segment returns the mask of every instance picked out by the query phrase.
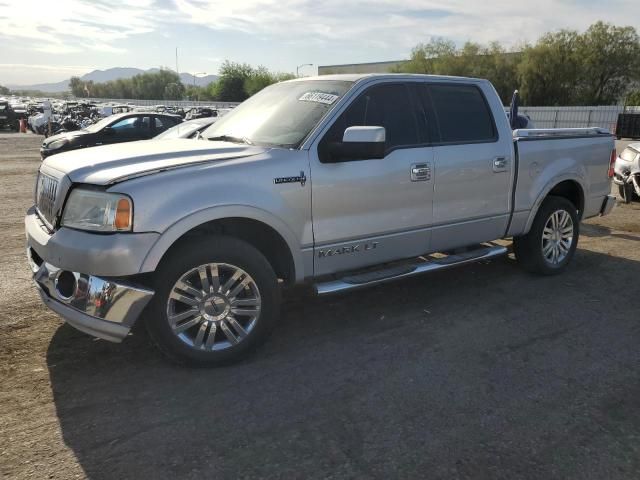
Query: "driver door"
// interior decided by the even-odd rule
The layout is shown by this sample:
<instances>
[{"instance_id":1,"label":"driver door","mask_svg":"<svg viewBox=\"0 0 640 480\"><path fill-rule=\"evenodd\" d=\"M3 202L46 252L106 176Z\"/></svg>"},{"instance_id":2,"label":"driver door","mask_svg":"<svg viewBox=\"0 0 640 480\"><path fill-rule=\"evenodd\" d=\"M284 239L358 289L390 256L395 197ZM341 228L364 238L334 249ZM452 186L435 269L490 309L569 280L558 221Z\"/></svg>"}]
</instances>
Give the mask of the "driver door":
<instances>
[{"instance_id":1,"label":"driver door","mask_svg":"<svg viewBox=\"0 0 640 480\"><path fill-rule=\"evenodd\" d=\"M368 88L346 107L311 150L312 207L314 242L314 274L320 275L349 270L399 259L417 256L429 250L432 216L433 180L433 149L428 145L426 119L420 101L415 101L413 87L404 83L382 83ZM371 159L327 163L327 148L333 142L340 142L348 126L383 126L386 133L385 158Z\"/></svg>"},{"instance_id":2,"label":"driver door","mask_svg":"<svg viewBox=\"0 0 640 480\"><path fill-rule=\"evenodd\" d=\"M147 115L143 116L137 116L127 117L111 125L109 129L104 132L101 139L103 144L119 143L151 138L151 125L150 116Z\"/></svg>"}]
</instances>

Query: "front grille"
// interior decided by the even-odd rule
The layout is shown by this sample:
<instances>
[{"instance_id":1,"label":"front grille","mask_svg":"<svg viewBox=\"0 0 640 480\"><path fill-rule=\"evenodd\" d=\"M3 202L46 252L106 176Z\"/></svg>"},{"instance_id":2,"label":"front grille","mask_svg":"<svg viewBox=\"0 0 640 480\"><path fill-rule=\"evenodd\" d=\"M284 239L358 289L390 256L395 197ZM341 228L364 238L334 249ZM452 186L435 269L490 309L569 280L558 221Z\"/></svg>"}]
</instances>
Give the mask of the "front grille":
<instances>
[{"instance_id":1,"label":"front grille","mask_svg":"<svg viewBox=\"0 0 640 480\"><path fill-rule=\"evenodd\" d=\"M58 187L58 180L47 175L40 173L38 177L38 182L36 192L36 207L41 216L51 227L55 227L56 207L56 198Z\"/></svg>"}]
</instances>

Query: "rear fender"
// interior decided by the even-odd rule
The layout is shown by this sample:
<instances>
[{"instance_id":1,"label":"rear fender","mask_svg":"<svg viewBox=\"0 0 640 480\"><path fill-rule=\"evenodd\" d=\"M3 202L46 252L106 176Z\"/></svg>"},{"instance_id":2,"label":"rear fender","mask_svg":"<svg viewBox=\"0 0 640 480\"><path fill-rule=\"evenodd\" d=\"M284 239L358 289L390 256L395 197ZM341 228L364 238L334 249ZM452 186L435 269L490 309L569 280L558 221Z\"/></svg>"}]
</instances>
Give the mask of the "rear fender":
<instances>
[{"instance_id":1,"label":"rear fender","mask_svg":"<svg viewBox=\"0 0 640 480\"><path fill-rule=\"evenodd\" d=\"M523 234L528 233L531 227L539 209L542 203L554 187L565 181L575 181L580 187L583 193L583 197L586 201L585 191L586 193L585 185L582 177L576 176L576 173L568 173L549 180L541 191L533 205L528 217Z\"/></svg>"}]
</instances>

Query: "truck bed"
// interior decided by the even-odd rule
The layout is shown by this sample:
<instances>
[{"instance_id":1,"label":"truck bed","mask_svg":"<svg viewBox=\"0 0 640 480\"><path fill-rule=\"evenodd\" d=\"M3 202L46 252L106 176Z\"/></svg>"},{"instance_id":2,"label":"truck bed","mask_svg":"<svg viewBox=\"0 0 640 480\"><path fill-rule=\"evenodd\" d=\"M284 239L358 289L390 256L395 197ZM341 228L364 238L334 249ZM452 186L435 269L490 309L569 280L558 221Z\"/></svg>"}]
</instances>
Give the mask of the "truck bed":
<instances>
[{"instance_id":1,"label":"truck bed","mask_svg":"<svg viewBox=\"0 0 640 480\"><path fill-rule=\"evenodd\" d=\"M552 188L564 179L579 183L583 196L582 219L599 215L605 196L610 193L611 183L608 173L610 158L615 145L613 135L604 129L596 128L544 129L518 130L513 131L515 152L514 167L514 182L512 194L512 209L513 213L508 235L518 235L527 231L533 219L533 215L544 198Z\"/></svg>"}]
</instances>

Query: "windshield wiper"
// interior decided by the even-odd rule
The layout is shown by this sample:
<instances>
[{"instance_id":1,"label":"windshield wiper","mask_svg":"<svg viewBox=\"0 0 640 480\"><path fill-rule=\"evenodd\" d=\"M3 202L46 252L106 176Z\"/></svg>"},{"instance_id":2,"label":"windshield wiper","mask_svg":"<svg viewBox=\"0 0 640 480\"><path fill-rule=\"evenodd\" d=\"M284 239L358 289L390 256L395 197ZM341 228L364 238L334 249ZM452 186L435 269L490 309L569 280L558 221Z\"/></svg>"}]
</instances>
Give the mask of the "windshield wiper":
<instances>
[{"instance_id":1,"label":"windshield wiper","mask_svg":"<svg viewBox=\"0 0 640 480\"><path fill-rule=\"evenodd\" d=\"M208 140L213 141L222 141L234 143L240 143L249 145L253 145L253 144L248 138L244 137L236 137L228 135L221 135L219 136L209 137Z\"/></svg>"}]
</instances>

